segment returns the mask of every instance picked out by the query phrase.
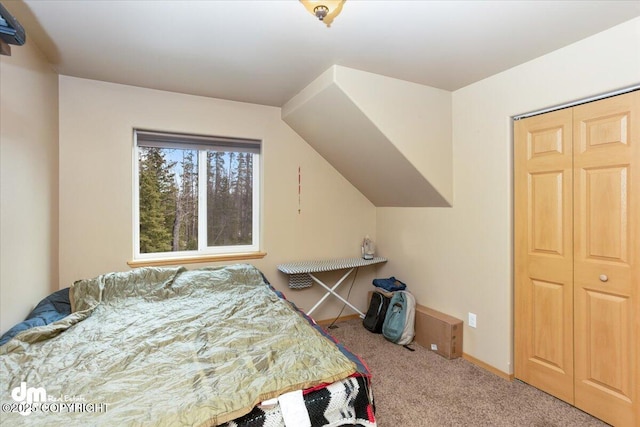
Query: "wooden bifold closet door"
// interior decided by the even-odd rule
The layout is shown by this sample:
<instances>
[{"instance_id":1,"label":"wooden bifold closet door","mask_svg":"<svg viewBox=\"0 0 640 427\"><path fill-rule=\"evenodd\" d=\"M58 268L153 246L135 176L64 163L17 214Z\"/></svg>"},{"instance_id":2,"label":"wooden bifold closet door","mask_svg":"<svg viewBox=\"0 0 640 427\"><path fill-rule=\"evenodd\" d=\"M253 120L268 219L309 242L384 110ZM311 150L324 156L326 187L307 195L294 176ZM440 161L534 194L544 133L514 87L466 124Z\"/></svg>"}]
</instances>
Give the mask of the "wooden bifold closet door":
<instances>
[{"instance_id":1,"label":"wooden bifold closet door","mask_svg":"<svg viewBox=\"0 0 640 427\"><path fill-rule=\"evenodd\" d=\"M514 135L515 287L514 292L515 376L615 426L636 426L640 424L640 380L640 91L618 96L516 121Z\"/></svg>"}]
</instances>

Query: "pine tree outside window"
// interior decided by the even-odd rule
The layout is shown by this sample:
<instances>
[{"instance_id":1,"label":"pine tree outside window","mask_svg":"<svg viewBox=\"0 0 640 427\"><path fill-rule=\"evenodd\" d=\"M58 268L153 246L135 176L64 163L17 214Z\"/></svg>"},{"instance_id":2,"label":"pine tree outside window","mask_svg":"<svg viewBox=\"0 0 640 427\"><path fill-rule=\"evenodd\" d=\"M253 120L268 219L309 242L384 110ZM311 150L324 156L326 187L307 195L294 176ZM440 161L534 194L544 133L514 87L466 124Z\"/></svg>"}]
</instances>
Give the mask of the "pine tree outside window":
<instances>
[{"instance_id":1,"label":"pine tree outside window","mask_svg":"<svg viewBox=\"0 0 640 427\"><path fill-rule=\"evenodd\" d=\"M259 189L260 141L135 130L134 135L135 178L134 217L134 259L170 258L183 256L243 253L259 251Z\"/></svg>"}]
</instances>

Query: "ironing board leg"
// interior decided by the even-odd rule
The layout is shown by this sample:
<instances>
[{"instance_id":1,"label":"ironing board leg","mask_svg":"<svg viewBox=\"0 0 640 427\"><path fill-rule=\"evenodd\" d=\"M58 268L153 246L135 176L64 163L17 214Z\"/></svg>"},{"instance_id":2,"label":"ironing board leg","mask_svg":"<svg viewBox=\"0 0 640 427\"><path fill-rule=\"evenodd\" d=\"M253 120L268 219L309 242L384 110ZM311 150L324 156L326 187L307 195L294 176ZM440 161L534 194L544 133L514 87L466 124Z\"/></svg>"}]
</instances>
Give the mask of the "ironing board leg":
<instances>
[{"instance_id":1,"label":"ironing board leg","mask_svg":"<svg viewBox=\"0 0 640 427\"><path fill-rule=\"evenodd\" d=\"M351 308L359 314L361 318L365 317L364 313L362 312L349 302L346 300L335 291L342 282L353 272L355 268L352 268L349 270L330 288L311 273L307 273L311 278L313 280L328 291L306 314L311 315L313 311L317 308L331 295L333 295Z\"/></svg>"}]
</instances>

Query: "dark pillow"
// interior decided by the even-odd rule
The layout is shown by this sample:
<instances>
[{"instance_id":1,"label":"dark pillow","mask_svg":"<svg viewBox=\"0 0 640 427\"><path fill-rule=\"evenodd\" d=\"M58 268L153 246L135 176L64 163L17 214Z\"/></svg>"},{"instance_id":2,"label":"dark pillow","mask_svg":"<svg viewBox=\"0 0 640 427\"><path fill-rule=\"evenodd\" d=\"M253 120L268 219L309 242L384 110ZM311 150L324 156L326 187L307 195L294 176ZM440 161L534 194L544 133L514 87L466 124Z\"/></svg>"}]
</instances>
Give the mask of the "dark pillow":
<instances>
[{"instance_id":1,"label":"dark pillow","mask_svg":"<svg viewBox=\"0 0 640 427\"><path fill-rule=\"evenodd\" d=\"M24 321L16 325L3 334L0 338L0 345L2 345L19 333L25 330L38 326L46 325L52 323L65 317L71 313L71 309L69 297L69 288L65 288L53 293L41 300Z\"/></svg>"}]
</instances>

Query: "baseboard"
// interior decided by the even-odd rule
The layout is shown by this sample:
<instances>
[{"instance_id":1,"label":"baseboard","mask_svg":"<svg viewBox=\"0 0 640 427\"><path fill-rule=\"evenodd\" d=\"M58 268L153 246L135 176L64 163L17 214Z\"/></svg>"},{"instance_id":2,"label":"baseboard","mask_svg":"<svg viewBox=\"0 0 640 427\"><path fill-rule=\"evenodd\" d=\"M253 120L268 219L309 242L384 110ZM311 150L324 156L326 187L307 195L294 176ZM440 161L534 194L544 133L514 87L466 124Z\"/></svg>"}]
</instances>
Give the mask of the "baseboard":
<instances>
[{"instance_id":1,"label":"baseboard","mask_svg":"<svg viewBox=\"0 0 640 427\"><path fill-rule=\"evenodd\" d=\"M479 367L489 372L509 381L514 381L514 374L508 374L478 359L463 352L462 354L462 358ZM355 319L360 319L360 316L357 314L352 314L350 315L342 316L335 319L316 320L316 323L322 326L326 326L331 324L335 320L335 323Z\"/></svg>"},{"instance_id":2,"label":"baseboard","mask_svg":"<svg viewBox=\"0 0 640 427\"><path fill-rule=\"evenodd\" d=\"M336 324L338 322L350 320L355 319L360 319L360 318L359 314L352 314L350 315L342 316L335 319L336 318L321 320L316 320L316 323L322 326L330 325L335 320Z\"/></svg>"},{"instance_id":3,"label":"baseboard","mask_svg":"<svg viewBox=\"0 0 640 427\"><path fill-rule=\"evenodd\" d=\"M498 376L509 381L513 381L515 375L511 374L508 374L480 360L476 358L465 353L461 356L466 360L481 368Z\"/></svg>"}]
</instances>

